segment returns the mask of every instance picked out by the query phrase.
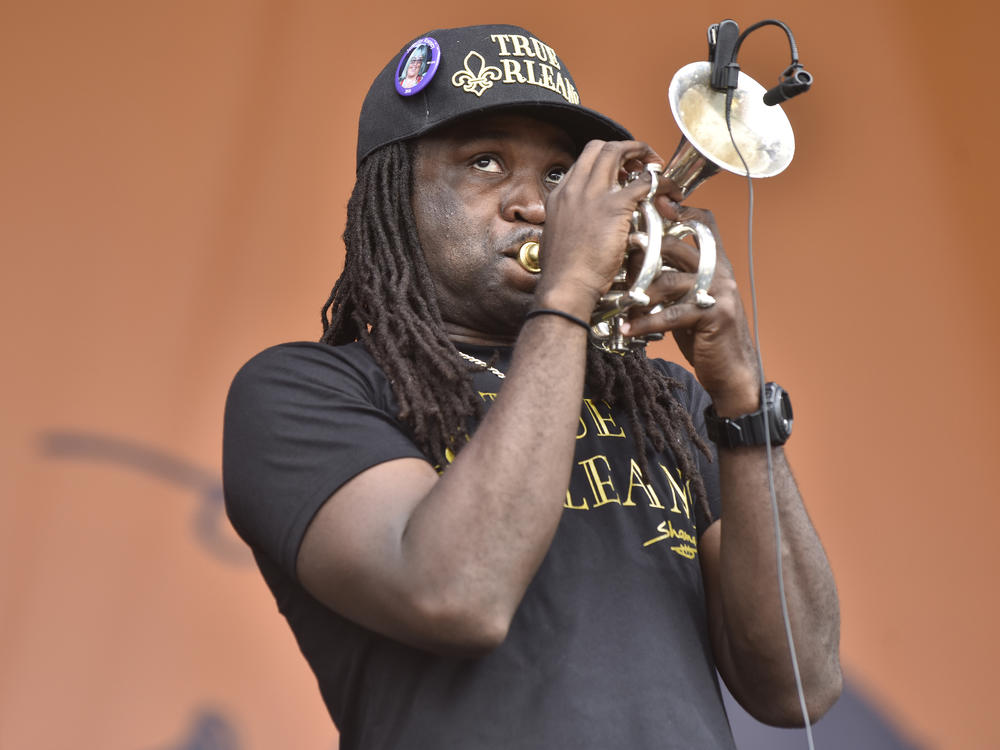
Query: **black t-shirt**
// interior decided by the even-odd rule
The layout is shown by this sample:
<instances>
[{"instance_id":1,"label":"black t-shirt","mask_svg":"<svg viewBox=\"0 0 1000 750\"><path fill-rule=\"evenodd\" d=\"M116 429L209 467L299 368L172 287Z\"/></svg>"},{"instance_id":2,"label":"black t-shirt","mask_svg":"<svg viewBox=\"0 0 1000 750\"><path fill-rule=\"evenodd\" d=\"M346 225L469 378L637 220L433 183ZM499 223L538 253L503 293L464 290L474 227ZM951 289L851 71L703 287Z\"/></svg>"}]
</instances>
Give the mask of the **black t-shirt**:
<instances>
[{"instance_id":1,"label":"black t-shirt","mask_svg":"<svg viewBox=\"0 0 1000 750\"><path fill-rule=\"evenodd\" d=\"M709 522L697 506L690 485L669 453L650 457L650 478L640 478L627 417L585 392L578 429L575 462L561 520L548 553L526 593L503 644L481 659L445 658L400 644L356 625L320 604L296 581L295 562L299 545L312 517L328 497L357 473L389 459L423 456L395 416L399 409L386 377L359 343L335 347L299 342L271 348L249 361L235 378L226 407L223 467L227 509L234 526L253 550L259 566L317 679L327 706L341 734L341 748L725 748L734 746L718 688L708 636L697 540ZM685 384L686 405L701 431L707 396L686 369L660 361L656 366ZM717 470L696 451L714 514L719 514ZM488 407L503 382L494 374L475 373L474 385ZM489 360L495 348L462 347L471 354ZM505 370L511 352L502 350L496 367ZM524 466L525 472L544 471L544 466Z\"/></svg>"}]
</instances>

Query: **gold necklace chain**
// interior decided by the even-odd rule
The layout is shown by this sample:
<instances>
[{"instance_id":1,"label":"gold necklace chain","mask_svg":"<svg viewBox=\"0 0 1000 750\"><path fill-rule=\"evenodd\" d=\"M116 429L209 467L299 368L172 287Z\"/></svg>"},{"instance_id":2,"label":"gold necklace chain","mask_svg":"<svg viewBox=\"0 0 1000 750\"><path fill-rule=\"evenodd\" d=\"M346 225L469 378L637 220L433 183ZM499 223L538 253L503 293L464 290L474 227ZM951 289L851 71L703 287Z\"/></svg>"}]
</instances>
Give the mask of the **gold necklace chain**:
<instances>
[{"instance_id":1,"label":"gold necklace chain","mask_svg":"<svg viewBox=\"0 0 1000 750\"><path fill-rule=\"evenodd\" d=\"M458 351L459 356L468 361L478 365L497 377L502 380L506 377L504 373L498 369L487 364L489 363L464 352Z\"/></svg>"}]
</instances>

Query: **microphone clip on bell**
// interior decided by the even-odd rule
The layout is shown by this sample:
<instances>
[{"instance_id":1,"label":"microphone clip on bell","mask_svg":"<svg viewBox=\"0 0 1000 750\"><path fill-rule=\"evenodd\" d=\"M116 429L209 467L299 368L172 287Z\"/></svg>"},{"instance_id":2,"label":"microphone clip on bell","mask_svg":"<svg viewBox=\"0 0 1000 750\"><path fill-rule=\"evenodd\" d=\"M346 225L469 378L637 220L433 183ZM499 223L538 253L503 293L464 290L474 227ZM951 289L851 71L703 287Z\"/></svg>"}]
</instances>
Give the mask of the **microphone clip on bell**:
<instances>
[{"instance_id":1,"label":"microphone clip on bell","mask_svg":"<svg viewBox=\"0 0 1000 750\"><path fill-rule=\"evenodd\" d=\"M738 24L729 18L717 24L713 24L708 28L709 51L709 61L712 65L710 82L711 88L717 91L731 91L737 88L738 84L739 65L736 58L740 33Z\"/></svg>"}]
</instances>

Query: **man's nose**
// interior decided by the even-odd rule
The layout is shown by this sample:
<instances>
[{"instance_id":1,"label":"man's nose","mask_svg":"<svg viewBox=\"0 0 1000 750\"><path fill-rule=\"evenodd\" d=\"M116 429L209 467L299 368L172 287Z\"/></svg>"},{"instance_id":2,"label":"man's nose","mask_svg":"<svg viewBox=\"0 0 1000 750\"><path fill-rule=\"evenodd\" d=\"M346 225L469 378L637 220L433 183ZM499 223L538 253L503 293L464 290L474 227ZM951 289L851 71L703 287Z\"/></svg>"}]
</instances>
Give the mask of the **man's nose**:
<instances>
[{"instance_id":1,"label":"man's nose","mask_svg":"<svg viewBox=\"0 0 1000 750\"><path fill-rule=\"evenodd\" d=\"M526 175L511 181L509 190L505 197L502 214L507 221L521 221L533 224L543 224L545 220L545 203L548 193L538 176Z\"/></svg>"}]
</instances>

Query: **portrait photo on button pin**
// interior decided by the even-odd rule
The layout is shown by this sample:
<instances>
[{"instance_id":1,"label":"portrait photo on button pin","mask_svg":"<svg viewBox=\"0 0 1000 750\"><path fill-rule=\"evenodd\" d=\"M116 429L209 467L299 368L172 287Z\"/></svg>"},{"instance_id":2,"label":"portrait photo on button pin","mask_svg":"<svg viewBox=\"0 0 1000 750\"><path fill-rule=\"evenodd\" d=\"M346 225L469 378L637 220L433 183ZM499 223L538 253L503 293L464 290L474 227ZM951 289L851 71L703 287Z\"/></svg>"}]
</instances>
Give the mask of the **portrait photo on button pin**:
<instances>
[{"instance_id":1,"label":"portrait photo on button pin","mask_svg":"<svg viewBox=\"0 0 1000 750\"><path fill-rule=\"evenodd\" d=\"M419 91L428 84L436 72L440 59L440 46L432 37L425 37L413 42L402 56L396 74L396 89L402 96L409 96Z\"/></svg>"}]
</instances>

